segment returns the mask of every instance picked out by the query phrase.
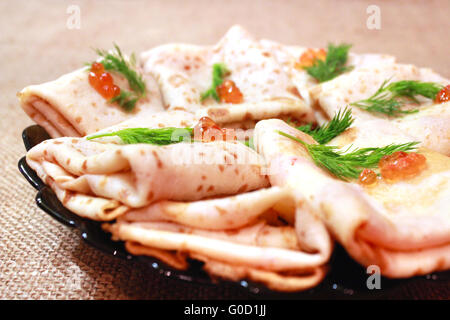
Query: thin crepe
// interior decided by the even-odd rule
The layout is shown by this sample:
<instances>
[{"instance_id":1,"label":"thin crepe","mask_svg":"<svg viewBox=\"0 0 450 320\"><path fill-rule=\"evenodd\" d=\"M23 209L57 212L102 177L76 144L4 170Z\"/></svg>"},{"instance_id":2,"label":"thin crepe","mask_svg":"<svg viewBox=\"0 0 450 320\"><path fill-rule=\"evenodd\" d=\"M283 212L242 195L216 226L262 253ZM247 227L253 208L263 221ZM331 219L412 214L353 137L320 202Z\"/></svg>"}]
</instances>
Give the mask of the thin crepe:
<instances>
[{"instance_id":1,"label":"thin crepe","mask_svg":"<svg viewBox=\"0 0 450 320\"><path fill-rule=\"evenodd\" d=\"M311 110L305 103L287 74L271 53L263 48L260 43L246 31L238 26L234 26L227 33L215 46L198 46L182 44L170 44L154 48L141 54L145 72L154 76L160 86L166 109L181 109L194 112L199 116L208 116L220 124L224 124L278 117L293 118L303 121L313 120ZM243 102L238 104L224 103L219 103L210 98L202 102L201 94L210 88L212 81L212 67L214 63L224 63L231 73L227 78L233 80L243 95Z\"/></svg>"},{"instance_id":2,"label":"thin crepe","mask_svg":"<svg viewBox=\"0 0 450 320\"><path fill-rule=\"evenodd\" d=\"M298 64L303 53L309 49L306 47L290 45L286 45L270 40L264 39L260 41L262 47L271 52L283 68L283 71L287 73L306 103L313 108L315 107L315 101L311 95L314 91L316 87L321 85L318 81L307 73L307 71L299 67ZM372 66L390 65L395 63L395 57L389 55L379 54L357 54L350 51L348 55L347 66L353 66L353 71Z\"/></svg>"},{"instance_id":3,"label":"thin crepe","mask_svg":"<svg viewBox=\"0 0 450 320\"><path fill-rule=\"evenodd\" d=\"M35 170L42 180L51 186L64 205L77 214L97 220L111 220L118 216L116 209L120 208L120 215L131 208L143 207L160 200L177 200L184 201L197 200L212 196L236 194L268 186L268 181L263 172L264 164L261 157L257 153L240 142L181 143L164 146L145 144L135 144L127 145L119 144L118 138L103 138L96 140L64 137L45 141L31 149L27 154L27 163ZM183 112L184 117L167 117L181 111L157 115L152 115L130 120L127 125L142 127L160 127L166 123L172 125L182 121L187 125L192 126L189 116ZM122 123L118 128L125 128Z\"/></svg>"},{"instance_id":4,"label":"thin crepe","mask_svg":"<svg viewBox=\"0 0 450 320\"><path fill-rule=\"evenodd\" d=\"M205 262L204 269L212 275L235 281L248 279L264 283L272 289L286 291L295 291L308 289L318 284L326 274L326 264L330 253L320 252L311 253L302 251L296 235L296 230L291 226L273 226L262 220L241 228L227 231L193 228L178 224L165 222L127 222L121 219L117 223L104 225L105 229L113 234L114 239L126 241L127 248L131 253L155 256L155 252L165 262L175 267L186 268L176 257L190 257Z\"/></svg>"},{"instance_id":5,"label":"thin crepe","mask_svg":"<svg viewBox=\"0 0 450 320\"><path fill-rule=\"evenodd\" d=\"M180 262L179 256L195 258L204 262L203 268L212 275L235 281L246 279L264 283L270 288L283 291L296 291L308 289L318 284L326 274L326 266L333 248L332 241L322 222L315 216L301 195L288 185L287 187L273 187L221 198L204 199L197 201L160 201L145 207L130 210L119 218L117 223L104 226L112 234L114 239L126 241L127 248L131 253L154 256L177 268L186 268L185 264Z\"/></svg>"},{"instance_id":6,"label":"thin crepe","mask_svg":"<svg viewBox=\"0 0 450 320\"><path fill-rule=\"evenodd\" d=\"M313 98L324 112L331 118L340 109L354 102L368 98L375 93L385 80L395 81L406 80L416 80L428 82L435 82L445 86L450 83L450 80L446 79L429 69L416 67L412 65L396 64L384 64L376 66L361 68L322 84L313 89ZM389 117L382 114L369 112L353 106L352 115L358 121L364 121L376 119L386 119L406 134L411 135L415 140L422 141L427 148L450 156L450 103L436 104L429 99L418 97L420 105L413 104L409 107L418 108L419 112L398 117Z\"/></svg>"},{"instance_id":7,"label":"thin crepe","mask_svg":"<svg viewBox=\"0 0 450 320\"><path fill-rule=\"evenodd\" d=\"M353 258L365 266L376 265L380 267L382 274L388 277L399 278L421 275L450 268L450 217L448 209L450 205L450 161L448 157L424 148L418 149L427 159L427 167L422 173L411 179L394 183L379 181L377 185L370 187L363 187L356 183L338 180L328 172L315 165L303 145L278 134L276 130L286 132L310 144L311 137L293 128L280 120L266 120L258 123L255 129L255 146L268 162L271 184L275 186L291 185L298 193L302 195L310 208L332 234L346 249ZM350 141L354 147L383 146L388 138L390 143L401 143L409 138L398 131L390 136L379 134L375 128L382 127L383 123L377 120L367 128L367 124L352 129L330 143L346 148ZM395 130L389 125L386 130Z\"/></svg>"},{"instance_id":8,"label":"thin crepe","mask_svg":"<svg viewBox=\"0 0 450 320\"><path fill-rule=\"evenodd\" d=\"M52 138L67 136L72 137L82 137L136 116L155 113L164 110L157 84L151 76L147 75L143 77L147 88L146 97L139 100L132 112L126 111L115 103L109 103L89 84L88 75L88 68L81 68L52 81L41 84L28 86L18 94L21 106L31 119L44 128ZM130 90L127 81L121 76L112 73L115 84L126 90Z\"/></svg>"}]
</instances>

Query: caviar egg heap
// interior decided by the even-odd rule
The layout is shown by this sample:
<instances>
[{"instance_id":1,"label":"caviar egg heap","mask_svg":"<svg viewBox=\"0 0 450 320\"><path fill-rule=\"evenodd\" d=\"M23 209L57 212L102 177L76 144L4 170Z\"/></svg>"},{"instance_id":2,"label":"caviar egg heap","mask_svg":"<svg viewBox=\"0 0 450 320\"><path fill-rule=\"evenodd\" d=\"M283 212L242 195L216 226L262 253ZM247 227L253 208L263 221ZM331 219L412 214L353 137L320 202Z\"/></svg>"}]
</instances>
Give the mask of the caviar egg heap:
<instances>
[{"instance_id":1,"label":"caviar egg heap","mask_svg":"<svg viewBox=\"0 0 450 320\"><path fill-rule=\"evenodd\" d=\"M380 171L381 178L389 182L393 182L401 180L405 180L416 176L426 168L426 158L421 154L414 152L409 153L401 151L397 151L392 154L384 156L381 158L378 164ZM361 185L368 186L374 185L377 181L377 174L372 170L368 169L364 169L359 176L358 181Z\"/></svg>"},{"instance_id":2,"label":"caviar egg heap","mask_svg":"<svg viewBox=\"0 0 450 320\"><path fill-rule=\"evenodd\" d=\"M120 88L113 83L113 79L110 73L105 72L103 64L99 62L94 62L91 67L89 74L89 82L92 87L104 98L109 100L119 95L120 93Z\"/></svg>"},{"instance_id":3,"label":"caviar egg heap","mask_svg":"<svg viewBox=\"0 0 450 320\"><path fill-rule=\"evenodd\" d=\"M129 60L125 59L119 47L115 44L115 52L110 52L102 50L96 50L97 54L102 58L100 61L93 62L90 66L88 79L90 84L100 95L111 103L116 103L127 111L132 111L139 100L145 96L146 92L146 86L140 74L135 70L135 59L133 54ZM118 73L127 79L131 91L127 91L118 87L114 82L113 78L110 72Z\"/></svg>"},{"instance_id":4,"label":"caviar egg heap","mask_svg":"<svg viewBox=\"0 0 450 320\"><path fill-rule=\"evenodd\" d=\"M221 102L237 104L242 103L243 99L243 96L241 92L234 82L231 80L225 80L222 84L217 87L216 90L220 98Z\"/></svg>"},{"instance_id":5,"label":"caviar egg heap","mask_svg":"<svg viewBox=\"0 0 450 320\"><path fill-rule=\"evenodd\" d=\"M231 74L231 73L225 65L224 63L216 63L213 65L212 76L212 84L210 88L201 95L201 101L211 97L218 102L238 104L243 102L243 95L239 88L236 86L235 82L229 79L225 80L225 76L226 77Z\"/></svg>"},{"instance_id":6,"label":"caviar egg heap","mask_svg":"<svg viewBox=\"0 0 450 320\"><path fill-rule=\"evenodd\" d=\"M414 152L407 153L402 151L398 151L390 155L385 156L380 159L379 166L381 175L383 179L391 180L391 181L407 179L413 177L417 175L425 168L426 164L426 157L418 153Z\"/></svg>"},{"instance_id":7,"label":"caviar egg heap","mask_svg":"<svg viewBox=\"0 0 450 320\"><path fill-rule=\"evenodd\" d=\"M435 101L437 103L442 103L450 101L450 85L447 85L447 86L441 89L436 96Z\"/></svg>"},{"instance_id":8,"label":"caviar egg heap","mask_svg":"<svg viewBox=\"0 0 450 320\"><path fill-rule=\"evenodd\" d=\"M295 65L296 68L301 69L313 66L316 60L326 61L326 56L327 55L326 50L322 48L317 50L316 50L309 48L300 56L299 60Z\"/></svg>"},{"instance_id":9,"label":"caviar egg heap","mask_svg":"<svg viewBox=\"0 0 450 320\"><path fill-rule=\"evenodd\" d=\"M222 140L225 141L230 141L237 140L236 134L233 129L226 128L222 128L215 122L211 118L207 117L202 117L199 121L194 128L194 140L199 141L205 142L218 141Z\"/></svg>"}]
</instances>

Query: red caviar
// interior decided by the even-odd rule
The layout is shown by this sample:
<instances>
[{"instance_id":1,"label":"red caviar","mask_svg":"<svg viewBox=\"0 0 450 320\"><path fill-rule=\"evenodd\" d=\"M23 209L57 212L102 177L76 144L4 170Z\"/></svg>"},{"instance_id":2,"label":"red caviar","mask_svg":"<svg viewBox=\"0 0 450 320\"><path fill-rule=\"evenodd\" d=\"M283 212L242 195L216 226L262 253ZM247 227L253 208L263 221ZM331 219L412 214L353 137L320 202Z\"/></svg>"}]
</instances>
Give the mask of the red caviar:
<instances>
[{"instance_id":1,"label":"red caviar","mask_svg":"<svg viewBox=\"0 0 450 320\"><path fill-rule=\"evenodd\" d=\"M379 162L379 166L381 175L384 179L393 180L400 180L410 178L417 175L425 168L426 162L426 158L422 155L414 152L408 153L402 151L398 151L390 155L382 157Z\"/></svg>"},{"instance_id":2,"label":"red caviar","mask_svg":"<svg viewBox=\"0 0 450 320\"><path fill-rule=\"evenodd\" d=\"M365 185L371 185L377 182L377 174L372 170L368 169L364 169L360 174L359 178L358 180L360 184Z\"/></svg>"},{"instance_id":3,"label":"red caviar","mask_svg":"<svg viewBox=\"0 0 450 320\"><path fill-rule=\"evenodd\" d=\"M103 64L98 62L93 62L91 66L91 70L89 71L96 73L102 73L104 71L104 67Z\"/></svg>"},{"instance_id":4,"label":"red caviar","mask_svg":"<svg viewBox=\"0 0 450 320\"><path fill-rule=\"evenodd\" d=\"M91 86L103 97L108 100L114 98L120 94L120 88L116 85L115 85L112 77L110 73L104 71L104 65L98 62L94 62L91 66L91 70L90 70L88 79Z\"/></svg>"},{"instance_id":5,"label":"red caviar","mask_svg":"<svg viewBox=\"0 0 450 320\"><path fill-rule=\"evenodd\" d=\"M216 90L221 102L237 104L237 103L241 103L243 100L243 96L241 92L234 82L231 80L225 80L221 85L217 86Z\"/></svg>"},{"instance_id":6,"label":"red caviar","mask_svg":"<svg viewBox=\"0 0 450 320\"><path fill-rule=\"evenodd\" d=\"M435 99L435 102L438 103L443 103L449 101L450 101L450 85L448 85L441 90L440 90Z\"/></svg>"},{"instance_id":7,"label":"red caviar","mask_svg":"<svg viewBox=\"0 0 450 320\"><path fill-rule=\"evenodd\" d=\"M325 49L322 48L317 50L311 49L307 49L300 57L299 62L297 62L295 66L298 68L304 68L313 66L316 60L320 60L325 61L327 53Z\"/></svg>"},{"instance_id":8,"label":"red caviar","mask_svg":"<svg viewBox=\"0 0 450 320\"><path fill-rule=\"evenodd\" d=\"M218 141L231 141L237 139L234 129L225 128L223 129L209 117L202 117L199 121L194 128L194 139L205 142Z\"/></svg>"}]
</instances>

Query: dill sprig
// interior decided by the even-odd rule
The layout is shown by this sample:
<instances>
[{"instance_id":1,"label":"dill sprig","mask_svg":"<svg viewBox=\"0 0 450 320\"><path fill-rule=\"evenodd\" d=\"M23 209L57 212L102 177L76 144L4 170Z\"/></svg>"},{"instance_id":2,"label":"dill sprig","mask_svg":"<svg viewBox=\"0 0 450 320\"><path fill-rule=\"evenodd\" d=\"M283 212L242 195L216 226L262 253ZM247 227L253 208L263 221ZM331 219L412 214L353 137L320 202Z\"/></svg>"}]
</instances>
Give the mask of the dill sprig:
<instances>
[{"instance_id":1,"label":"dill sprig","mask_svg":"<svg viewBox=\"0 0 450 320\"><path fill-rule=\"evenodd\" d=\"M144 128L129 128L117 131L110 133L104 133L90 136L85 139L90 140L103 137L113 136L117 136L126 144L131 144L144 143L158 145L167 145L181 142L186 139L190 140L193 134L193 128L180 128L169 127L165 128L158 128L154 129Z\"/></svg>"},{"instance_id":2,"label":"dill sprig","mask_svg":"<svg viewBox=\"0 0 450 320\"><path fill-rule=\"evenodd\" d=\"M402 151L406 152L414 150L416 145L420 142L412 142L401 144L392 144L382 147L361 148L348 152L348 149L344 151L340 151L337 146L332 146L312 144L308 144L297 138L281 131L276 131L281 135L289 138L302 144L306 148L314 162L319 166L326 169L338 178L342 180L357 179L364 168L377 168L379 162L382 157L398 151Z\"/></svg>"},{"instance_id":3,"label":"dill sprig","mask_svg":"<svg viewBox=\"0 0 450 320\"><path fill-rule=\"evenodd\" d=\"M131 55L129 61L126 60L117 44L114 44L115 52L111 52L104 50L96 49L96 53L102 58L101 62L107 71L112 71L122 74L127 80L131 91L128 91L121 89L121 93L115 97L109 100L109 102L118 104L127 111L132 111L134 108L138 100L146 96L146 85L141 75L135 70L136 64L135 54Z\"/></svg>"},{"instance_id":4,"label":"dill sprig","mask_svg":"<svg viewBox=\"0 0 450 320\"><path fill-rule=\"evenodd\" d=\"M212 84L210 88L208 90L201 94L201 101L205 100L206 98L211 97L217 101L218 102L220 102L220 98L217 93L216 88L223 83L225 77L230 73L225 64L223 63L215 63L212 68L213 68L212 73Z\"/></svg>"},{"instance_id":5,"label":"dill sprig","mask_svg":"<svg viewBox=\"0 0 450 320\"><path fill-rule=\"evenodd\" d=\"M442 88L440 84L432 82L424 82L413 80L405 80L389 83L388 85L389 79L384 81L378 90L371 96L367 99L354 102L349 105L357 107L370 112L381 113L390 116L398 116L402 114L407 114L419 112L419 109L405 110L400 109L408 102L418 104L420 103L415 96L422 96L433 100Z\"/></svg>"},{"instance_id":6,"label":"dill sprig","mask_svg":"<svg viewBox=\"0 0 450 320\"><path fill-rule=\"evenodd\" d=\"M353 66L345 66L347 62L348 56L348 52L352 45L346 44L336 45L329 44L327 49L327 53L325 61L318 59L315 60L313 66L303 68L307 71L307 73L316 79L320 82L324 82L332 79L344 73L353 69Z\"/></svg>"},{"instance_id":7,"label":"dill sprig","mask_svg":"<svg viewBox=\"0 0 450 320\"><path fill-rule=\"evenodd\" d=\"M352 113L351 109L346 107L343 111L339 110L329 122L321 126L312 129L312 123L302 126L296 128L301 131L306 133L311 136L320 144L325 144L343 132L349 127L351 126L354 121L352 117Z\"/></svg>"}]
</instances>

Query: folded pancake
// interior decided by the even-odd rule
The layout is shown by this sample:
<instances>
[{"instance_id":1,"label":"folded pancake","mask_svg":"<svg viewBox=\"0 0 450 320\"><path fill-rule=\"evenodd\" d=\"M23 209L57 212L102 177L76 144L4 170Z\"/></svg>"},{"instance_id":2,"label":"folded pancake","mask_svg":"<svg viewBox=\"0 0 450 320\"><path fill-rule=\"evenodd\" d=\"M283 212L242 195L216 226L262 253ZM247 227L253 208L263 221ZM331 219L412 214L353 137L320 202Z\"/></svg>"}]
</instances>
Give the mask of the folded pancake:
<instances>
[{"instance_id":1,"label":"folded pancake","mask_svg":"<svg viewBox=\"0 0 450 320\"><path fill-rule=\"evenodd\" d=\"M255 282L262 283L272 290L290 292L309 289L317 285L326 276L327 266L319 267L312 270L297 274L293 274L276 272L239 265L221 262L200 254L192 253L188 255L184 252L180 251L172 251L157 249L139 244L138 242L126 241L125 246L127 250L134 255L142 255L154 257L168 265L180 270L186 270L189 266L187 258L195 259L204 262L203 268L210 276L233 281L250 280Z\"/></svg>"},{"instance_id":2,"label":"folded pancake","mask_svg":"<svg viewBox=\"0 0 450 320\"><path fill-rule=\"evenodd\" d=\"M224 124L278 117L289 117L300 120L308 121L312 120L311 108L307 107L288 75L269 51L265 50L257 40L239 26L234 26L227 33L215 46L200 46L181 44L171 44L157 47L141 54L141 58L144 63L144 70L155 78L160 86L165 106L169 109L184 109L195 113L199 116L208 116L220 124ZM211 98L201 101L201 95L211 87L213 64L223 62L231 73L225 78L234 81L243 95L243 101L238 103L217 102Z\"/></svg>"},{"instance_id":3,"label":"folded pancake","mask_svg":"<svg viewBox=\"0 0 450 320\"><path fill-rule=\"evenodd\" d=\"M165 222L128 222L121 219L113 225L105 224L103 228L112 233L114 239L126 241L126 248L133 254L156 256L173 267L183 269L187 267L184 263L180 262L179 257L190 257L205 262L203 268L211 275L235 281L246 279L264 283L272 289L286 291L295 291L308 289L318 284L326 274L324 265L329 257L329 253L318 252L310 253L302 251L294 227L286 225L282 226L273 226L262 220L241 228L232 230L213 230L188 227L180 224ZM160 253L164 252L165 256Z\"/></svg>"},{"instance_id":4,"label":"folded pancake","mask_svg":"<svg viewBox=\"0 0 450 320\"><path fill-rule=\"evenodd\" d=\"M287 291L296 291L308 289L318 284L326 274L326 265L331 254L333 245L328 232L321 221L312 215L302 197L297 197L293 189L281 187L271 187L233 196L208 198L196 201L160 201L141 208L132 209L117 219L117 223L104 225L105 229L112 233L113 239L125 241L127 250L132 254L153 256L176 268L183 269L188 267L180 257L197 259L204 262L203 269L211 275L234 281L243 280L251 280L262 283L274 290Z\"/></svg>"},{"instance_id":5,"label":"folded pancake","mask_svg":"<svg viewBox=\"0 0 450 320\"><path fill-rule=\"evenodd\" d=\"M272 53L277 60L283 67L283 71L287 73L307 104L313 107L315 102L311 96L311 93L320 83L306 72L303 68L299 67L300 58L309 48L300 46L286 45L270 40L264 39L259 42L264 48ZM389 55L379 54L357 54L350 51L348 55L347 66L353 66L353 71L362 68L379 65L390 64L395 63L395 57Z\"/></svg>"},{"instance_id":6,"label":"folded pancake","mask_svg":"<svg viewBox=\"0 0 450 320\"><path fill-rule=\"evenodd\" d=\"M110 103L104 98L89 84L88 75L88 68L81 68L52 81L41 84L28 86L18 94L21 106L31 119L46 129L50 136L54 138L66 136L79 137L94 133L101 129L111 126L133 117L163 111L163 107L158 87L154 79L148 75L143 77L147 89L146 96L138 101L132 112L126 111L115 103ZM122 76L111 73L115 82L120 88L130 91L128 83Z\"/></svg>"},{"instance_id":7,"label":"folded pancake","mask_svg":"<svg viewBox=\"0 0 450 320\"><path fill-rule=\"evenodd\" d=\"M411 179L388 183L381 179L376 185L364 187L354 182L345 182L336 178L330 173L316 166L305 148L302 144L278 134L276 130L288 133L308 143L314 143L312 138L281 121L273 119L260 121L255 128L255 147L265 158L268 164L270 181L273 186L290 186L303 197L311 211L346 249L353 258L365 266L376 265L380 267L382 274L388 277L399 278L421 275L450 268L450 169L450 158L422 147L418 149L426 158L427 168ZM409 137L388 125L383 130L383 119L358 124L329 143L347 149L350 143L355 147L375 147L393 143L401 143L407 141ZM390 139L385 133L392 132Z\"/></svg>"},{"instance_id":8,"label":"folded pancake","mask_svg":"<svg viewBox=\"0 0 450 320\"><path fill-rule=\"evenodd\" d=\"M447 103L433 104L422 107L419 112L406 115L398 119L394 119L390 121L393 125L402 131L420 141L428 148L434 151L450 156L450 102L445 102Z\"/></svg>"},{"instance_id":9,"label":"folded pancake","mask_svg":"<svg viewBox=\"0 0 450 320\"><path fill-rule=\"evenodd\" d=\"M130 210L120 220L143 222L152 221L165 221L178 223L189 227L214 230L227 230L243 227L255 221L267 211L283 200L288 200L289 195L286 189L274 187L240 194L233 196L208 199L203 200L186 202L178 201L160 201L146 207Z\"/></svg>"},{"instance_id":10,"label":"folded pancake","mask_svg":"<svg viewBox=\"0 0 450 320\"><path fill-rule=\"evenodd\" d=\"M385 64L376 66L361 68L324 83L313 89L313 98L324 112L331 118L337 110L354 102L368 98L377 91L384 81L389 79L393 82L403 80L417 80L427 82L434 82L444 85L450 84L450 80L446 79L429 69L416 67L412 65L398 64ZM450 156L450 103L435 104L432 100L421 97L417 97L421 105L411 104L414 109L418 108L419 112L397 117L390 117L384 114L368 112L357 107L352 107L352 115L358 121L364 121L376 119L388 119L392 124L417 140L423 142L425 147Z\"/></svg>"},{"instance_id":11,"label":"folded pancake","mask_svg":"<svg viewBox=\"0 0 450 320\"><path fill-rule=\"evenodd\" d=\"M268 181L263 171L264 163L257 153L240 142L228 142L220 141L205 143L198 142L190 143L180 143L163 146L147 144L120 144L116 137L91 140L84 138L74 138L64 137L45 141L31 149L27 154L27 162L37 173L41 179L50 185L65 206L77 214L97 220L110 220L132 208L143 207L160 200L192 201L214 196L235 194L253 190L268 186ZM172 111L159 116L151 115L137 119L129 120L128 125L144 128L156 128L163 126L172 126L182 120L188 126L193 126L188 117L166 117L170 114L181 113ZM118 128L126 127L121 124Z\"/></svg>"}]
</instances>

